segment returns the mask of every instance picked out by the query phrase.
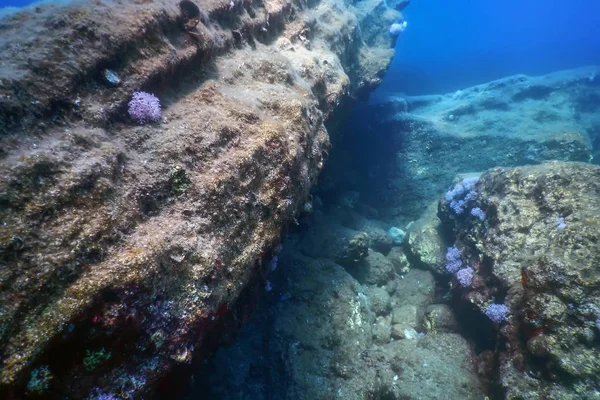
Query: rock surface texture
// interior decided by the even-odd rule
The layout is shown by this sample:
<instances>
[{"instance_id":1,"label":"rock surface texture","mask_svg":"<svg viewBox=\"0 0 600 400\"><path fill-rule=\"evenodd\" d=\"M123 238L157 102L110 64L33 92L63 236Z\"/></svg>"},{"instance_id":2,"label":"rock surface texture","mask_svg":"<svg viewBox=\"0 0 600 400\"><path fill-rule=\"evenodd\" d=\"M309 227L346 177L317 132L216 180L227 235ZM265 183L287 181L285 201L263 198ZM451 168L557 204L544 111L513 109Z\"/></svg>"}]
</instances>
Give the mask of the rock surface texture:
<instances>
[{"instance_id":1,"label":"rock surface texture","mask_svg":"<svg viewBox=\"0 0 600 400\"><path fill-rule=\"evenodd\" d=\"M304 203L328 152L329 138L323 123L347 100L367 95L380 81L393 55L394 39L389 36L389 25L403 18L392 2L324 0L320 1L170 1L164 0L123 2L103 0L59 5L45 4L0 19L0 353L0 398L95 398L106 393L128 399L148 396L171 369L200 357L244 322L252 310L252 301L282 233ZM127 116L127 102L138 89L153 93L162 101L162 116L157 122L138 125Z\"/></svg>"},{"instance_id":2,"label":"rock surface texture","mask_svg":"<svg viewBox=\"0 0 600 400\"><path fill-rule=\"evenodd\" d=\"M479 369L485 381L489 382L491 398L522 399L559 399L580 400L598 398L600 383L600 188L600 168L591 164L550 162L535 166L518 167L513 169L495 168L483 174L472 189L476 194L467 204L464 213L456 214L447 198L439 202L438 219L429 214L411 230L409 259L415 264L429 268L438 276L449 278L454 307L467 337L479 338ZM451 275L443 265L448 263L447 246L454 246L460 255L461 268L470 267L473 271L472 279L466 285L459 272ZM468 211L478 207L486 214L483 220Z\"/></svg>"}]
</instances>

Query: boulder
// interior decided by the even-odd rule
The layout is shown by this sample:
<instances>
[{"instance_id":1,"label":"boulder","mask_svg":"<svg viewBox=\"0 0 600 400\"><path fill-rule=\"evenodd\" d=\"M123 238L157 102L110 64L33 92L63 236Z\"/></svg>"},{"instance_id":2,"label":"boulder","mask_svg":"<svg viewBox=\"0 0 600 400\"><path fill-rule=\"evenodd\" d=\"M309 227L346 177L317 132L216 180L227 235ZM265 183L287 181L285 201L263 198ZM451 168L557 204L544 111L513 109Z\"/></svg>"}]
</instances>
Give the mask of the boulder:
<instances>
[{"instance_id":1,"label":"boulder","mask_svg":"<svg viewBox=\"0 0 600 400\"><path fill-rule=\"evenodd\" d=\"M587 399L600 383L600 355L597 344L600 336L600 276L597 272L600 259L600 167L589 164L557 162L514 168L496 168L483 174L474 188L478 195L470 207L479 207L487 213L484 222L470 214L457 215L445 200L440 201L439 216L452 234L455 246L461 250L463 260L469 263L475 272L472 285L468 287L454 286L459 314L469 318L472 334L476 337L493 337L497 331L498 342L490 344L490 350L495 349L499 368L491 367L486 371L490 380L499 375L499 383L508 398L534 398Z\"/></svg>"},{"instance_id":2,"label":"boulder","mask_svg":"<svg viewBox=\"0 0 600 400\"><path fill-rule=\"evenodd\" d=\"M129 398L150 397L173 368L206 356L250 314L283 230L297 218L325 161L329 146L329 134L324 125L345 100L366 96L379 84L394 52L386 21L376 14L376 5L368 2L349 4L333 0L302 3L287 1L239 2L205 2L159 0L126 2L44 2L0 18L2 66L0 73L0 338L3 368L0 372L0 398L88 398L93 393L113 393ZM157 97L148 121L128 112L129 100L139 90ZM371 28L366 38L360 27L368 17ZM366 249L369 240L364 233L357 248Z\"/></svg>"}]
</instances>

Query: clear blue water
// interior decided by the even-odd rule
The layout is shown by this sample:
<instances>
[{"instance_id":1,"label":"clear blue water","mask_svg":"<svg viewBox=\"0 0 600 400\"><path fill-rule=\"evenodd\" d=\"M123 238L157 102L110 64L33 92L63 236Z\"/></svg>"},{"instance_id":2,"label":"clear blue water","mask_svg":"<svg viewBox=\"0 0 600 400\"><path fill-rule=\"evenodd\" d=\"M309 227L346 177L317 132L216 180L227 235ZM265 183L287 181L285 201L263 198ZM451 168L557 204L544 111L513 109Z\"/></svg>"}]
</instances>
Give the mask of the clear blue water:
<instances>
[{"instance_id":1,"label":"clear blue water","mask_svg":"<svg viewBox=\"0 0 600 400\"><path fill-rule=\"evenodd\" d=\"M509 75L521 73L532 75L543 74L559 70L600 63L600 2L596 0L561 1L557 0L505 0L501 1L481 0L413 0L404 12L409 27L398 40L394 61L380 89L384 91L398 91L414 94L449 92Z\"/></svg>"},{"instance_id":2,"label":"clear blue water","mask_svg":"<svg viewBox=\"0 0 600 400\"><path fill-rule=\"evenodd\" d=\"M29 0L0 0L0 7L23 7L28 5L34 2L35 1Z\"/></svg>"}]
</instances>

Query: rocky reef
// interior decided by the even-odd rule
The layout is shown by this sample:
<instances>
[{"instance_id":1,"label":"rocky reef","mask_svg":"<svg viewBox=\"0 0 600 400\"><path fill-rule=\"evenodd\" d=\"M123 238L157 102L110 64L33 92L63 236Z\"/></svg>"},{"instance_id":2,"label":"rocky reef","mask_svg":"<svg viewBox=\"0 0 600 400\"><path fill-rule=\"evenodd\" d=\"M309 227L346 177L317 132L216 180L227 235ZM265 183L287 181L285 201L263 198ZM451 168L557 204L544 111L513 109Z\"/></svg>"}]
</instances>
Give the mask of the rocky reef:
<instances>
[{"instance_id":1,"label":"rocky reef","mask_svg":"<svg viewBox=\"0 0 600 400\"><path fill-rule=\"evenodd\" d=\"M405 23L401 12L410 1L274 0L143 0L128 2L100 0L40 4L0 17L0 393L2 399L251 399L457 399L594 399L600 392L600 279L600 168L600 93L599 68L590 67L538 77L514 76L445 95L411 97L397 94L356 106L380 84Z\"/></svg>"},{"instance_id":2,"label":"rocky reef","mask_svg":"<svg viewBox=\"0 0 600 400\"><path fill-rule=\"evenodd\" d=\"M481 171L500 166L509 167L538 164L547 160L576 161L598 163L600 159L600 83L598 67L586 67L535 77L522 75L512 76L444 95L414 96L381 93L356 112L356 116L345 133L344 141L336 144L339 150L328 165L322 184L324 190L329 189L331 196L351 190L358 191L365 202L376 208L392 223L400 226L418 218L431 202L438 197L457 174L474 171Z\"/></svg>"},{"instance_id":3,"label":"rocky reef","mask_svg":"<svg viewBox=\"0 0 600 400\"><path fill-rule=\"evenodd\" d=\"M192 360L200 360L248 320L282 233L303 207L329 151L329 136L324 122L335 122L335 113L356 98L363 98L379 84L392 57L395 37L390 36L389 25L404 20L398 10L408 2L380 1L221 1L158 0L125 2L102 0L56 4L40 4L0 18L0 215L0 398L139 398L178 390L167 377L170 371L184 372ZM129 118L127 104L133 92L141 90L155 94L163 107L158 121L139 124Z\"/></svg>"},{"instance_id":4,"label":"rocky reef","mask_svg":"<svg viewBox=\"0 0 600 400\"><path fill-rule=\"evenodd\" d=\"M497 168L482 174L471 190L475 193L460 214L451 207L452 200L440 200L437 215L430 215L421 221L410 234L409 259L439 276L448 278L453 298L453 305L466 336L478 342L491 338L495 344L478 355L479 363L486 372L483 376L495 398L520 399L593 399L599 394L600 288L598 269L600 262L600 167L579 163L550 162L537 166L528 166L511 169ZM449 267L447 246L452 246L458 255L461 270L454 271ZM471 269L470 278L465 282L459 271ZM468 210L482 210L481 219Z\"/></svg>"},{"instance_id":5,"label":"rocky reef","mask_svg":"<svg viewBox=\"0 0 600 400\"><path fill-rule=\"evenodd\" d=\"M597 270L600 260L600 167L585 163L551 162L542 165L492 169L482 174L456 178L455 186L470 184L468 199L459 214L451 202L468 194L457 189L433 204L411 227L401 247L385 239L386 222L366 216L345 204L321 208L302 220L299 232L288 234L275 267L271 269L257 313L233 344L219 349L215 357L195 371L195 383L183 399L195 399L201 394L212 399L236 399L241 392L246 399L284 398L363 399L432 399L593 399L599 388L600 292Z\"/></svg>"},{"instance_id":6,"label":"rocky reef","mask_svg":"<svg viewBox=\"0 0 600 400\"><path fill-rule=\"evenodd\" d=\"M272 398L375 399L557 399L589 400L600 394L598 351L600 340L600 285L597 278L600 261L600 168L594 164L598 150L598 86L592 78L594 67L535 78L512 77L450 95L408 99L402 96L362 108L371 111L351 120L337 141L307 215L301 216L299 226L287 235L275 269L270 270L257 313L234 343L218 350L215 356L195 371L195 381L184 398L193 399L204 393L215 399L236 399L240 393L248 400ZM474 104L472 113L444 122L460 101ZM514 105L491 112L478 102L481 96ZM555 123L529 120L540 112L556 112ZM406 231L405 239L394 239L399 226ZM408 167L416 162L429 167L420 171ZM543 82L553 90L540 90L534 83ZM546 93L521 99L520 93L539 93ZM537 157L522 156L529 147ZM554 158L580 161L543 161Z\"/></svg>"},{"instance_id":7,"label":"rocky reef","mask_svg":"<svg viewBox=\"0 0 600 400\"><path fill-rule=\"evenodd\" d=\"M234 400L241 393L248 400L289 398L298 399L421 399L424 393L428 399L483 399L487 393L478 376L474 346L461 336L454 313L440 295L433 272L412 267L401 246L392 243L384 228L387 224L374 218L368 218L343 203L333 207L317 207L313 214L304 218L298 231L287 235L275 269L270 272L267 285L258 311L233 344L219 349L209 363L196 371L195 382L184 399L194 399L202 395L212 399ZM331 247L347 251L328 251Z\"/></svg>"}]
</instances>

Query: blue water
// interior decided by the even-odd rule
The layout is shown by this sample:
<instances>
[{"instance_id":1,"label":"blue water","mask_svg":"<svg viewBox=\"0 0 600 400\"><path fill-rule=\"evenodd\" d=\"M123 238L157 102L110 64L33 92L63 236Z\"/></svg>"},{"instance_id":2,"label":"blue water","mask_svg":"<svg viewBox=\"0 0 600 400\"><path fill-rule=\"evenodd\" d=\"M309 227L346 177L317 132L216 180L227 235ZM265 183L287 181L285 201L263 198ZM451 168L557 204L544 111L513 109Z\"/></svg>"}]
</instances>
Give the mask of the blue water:
<instances>
[{"instance_id":1,"label":"blue water","mask_svg":"<svg viewBox=\"0 0 600 400\"><path fill-rule=\"evenodd\" d=\"M600 63L600 2L596 0L504 0L500 1L484 0L413 0L404 13L409 26L398 40L395 58L381 88L382 91L399 91L411 94L448 92L517 73L534 74L543 74L559 70Z\"/></svg>"},{"instance_id":2,"label":"blue water","mask_svg":"<svg viewBox=\"0 0 600 400\"><path fill-rule=\"evenodd\" d=\"M23 7L28 5L34 2L35 1L29 0L0 0L0 7Z\"/></svg>"}]
</instances>

